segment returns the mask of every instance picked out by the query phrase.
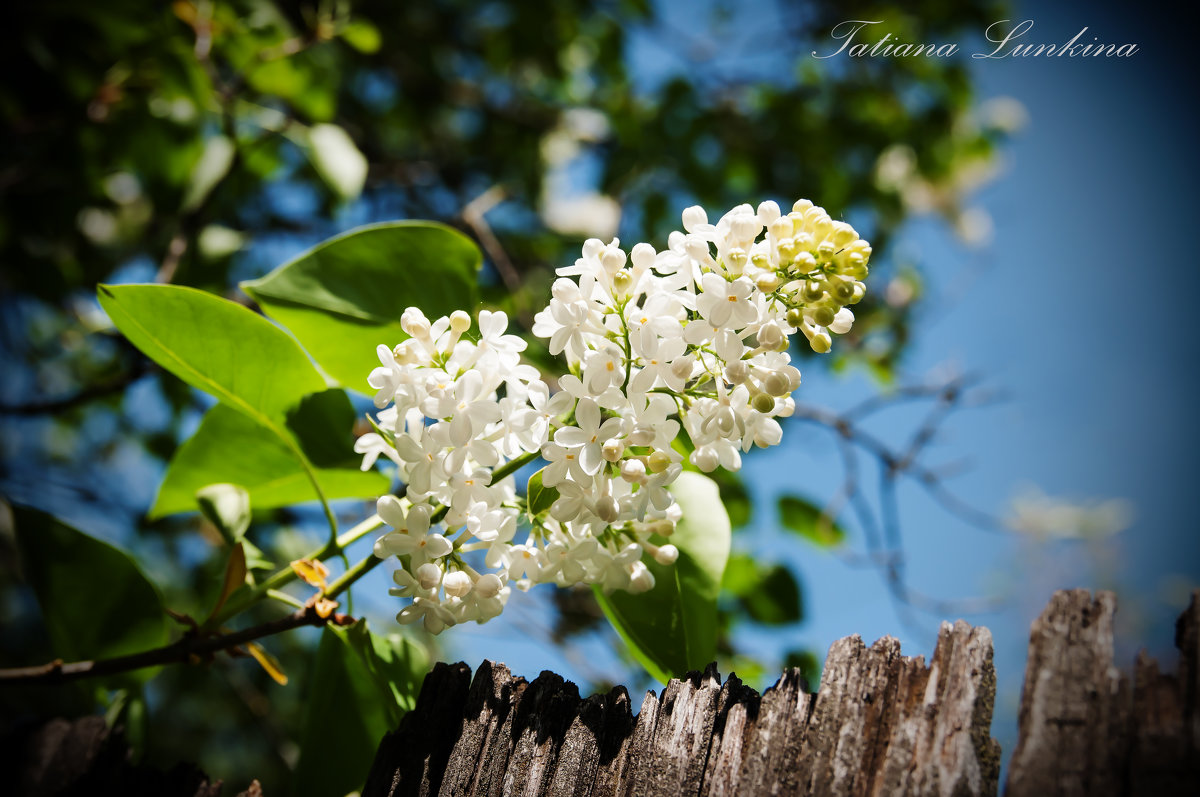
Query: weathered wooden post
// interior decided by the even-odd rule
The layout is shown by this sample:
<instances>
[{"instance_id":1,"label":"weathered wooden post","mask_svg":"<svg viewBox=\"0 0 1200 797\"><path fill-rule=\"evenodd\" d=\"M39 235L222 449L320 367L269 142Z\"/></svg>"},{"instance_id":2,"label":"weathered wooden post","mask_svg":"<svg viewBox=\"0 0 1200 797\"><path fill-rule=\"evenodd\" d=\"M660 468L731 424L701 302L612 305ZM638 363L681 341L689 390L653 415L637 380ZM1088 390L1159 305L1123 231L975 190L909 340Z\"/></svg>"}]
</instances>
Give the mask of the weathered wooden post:
<instances>
[{"instance_id":1,"label":"weathered wooden post","mask_svg":"<svg viewBox=\"0 0 1200 797\"><path fill-rule=\"evenodd\" d=\"M888 636L868 647L855 635L832 645L817 694L809 694L797 670L788 672L761 696L732 676L722 685L714 668L669 683L659 696L648 691L636 716L625 688L581 700L575 686L547 671L530 683L512 676L504 666L485 661L472 676L467 665L440 665L427 677L416 709L381 744L363 795L382 795L728 795L747 794L876 795L991 795L997 792L1000 751L989 732L995 693L991 633L962 622L943 624L931 663L901 655L898 641ZM1116 601L1111 593L1058 592L1033 626L1020 717L1020 737L1005 786L1009 795L1167 795L1200 793L1200 592L1179 621L1176 640L1182 654L1178 676L1162 675L1149 657L1140 656L1132 682L1113 667L1112 622Z\"/></svg>"}]
</instances>

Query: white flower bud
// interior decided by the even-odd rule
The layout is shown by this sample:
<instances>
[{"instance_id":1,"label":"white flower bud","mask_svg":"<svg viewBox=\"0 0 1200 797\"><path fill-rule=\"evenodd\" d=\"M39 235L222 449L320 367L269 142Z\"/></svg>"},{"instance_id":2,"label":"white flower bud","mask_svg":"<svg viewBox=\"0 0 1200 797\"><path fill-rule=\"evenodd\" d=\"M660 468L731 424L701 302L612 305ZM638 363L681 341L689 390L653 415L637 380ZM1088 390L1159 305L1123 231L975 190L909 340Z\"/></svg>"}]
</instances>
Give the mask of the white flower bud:
<instances>
[{"instance_id":1,"label":"white flower bud","mask_svg":"<svg viewBox=\"0 0 1200 797\"><path fill-rule=\"evenodd\" d=\"M677 547L671 544L667 544L658 548L654 553L654 557L656 562L661 565L668 566L673 564L677 561L679 554Z\"/></svg>"},{"instance_id":2,"label":"white flower bud","mask_svg":"<svg viewBox=\"0 0 1200 797\"><path fill-rule=\"evenodd\" d=\"M702 471L707 473L715 470L719 464L719 456L715 448L708 446L703 446L692 452L689 459L694 465Z\"/></svg>"},{"instance_id":3,"label":"white flower bud","mask_svg":"<svg viewBox=\"0 0 1200 797\"><path fill-rule=\"evenodd\" d=\"M452 313L450 317L450 329L456 333L461 334L469 330L471 323L471 318L466 312L459 310Z\"/></svg>"},{"instance_id":4,"label":"white flower bud","mask_svg":"<svg viewBox=\"0 0 1200 797\"><path fill-rule=\"evenodd\" d=\"M699 226L708 224L707 214L704 209L699 206L692 206L685 209L682 214L682 221L684 229L691 234Z\"/></svg>"},{"instance_id":5,"label":"white flower bud","mask_svg":"<svg viewBox=\"0 0 1200 797\"><path fill-rule=\"evenodd\" d=\"M779 288L781 281L778 275L773 272L767 272L759 275L756 279L756 287L764 293L773 293Z\"/></svg>"},{"instance_id":6,"label":"white flower bud","mask_svg":"<svg viewBox=\"0 0 1200 797\"><path fill-rule=\"evenodd\" d=\"M689 235L685 241L684 247L689 256L698 261L707 262L711 257L708 242L702 238L698 236Z\"/></svg>"},{"instance_id":7,"label":"white flower bud","mask_svg":"<svg viewBox=\"0 0 1200 797\"><path fill-rule=\"evenodd\" d=\"M662 518L651 524L648 529L653 534L657 534L664 537L669 537L674 533L676 526L676 522L669 518ZM673 509L678 505L672 505Z\"/></svg>"},{"instance_id":8,"label":"white flower bud","mask_svg":"<svg viewBox=\"0 0 1200 797\"><path fill-rule=\"evenodd\" d=\"M649 591L655 586L655 579L653 575L645 565L640 561L636 561L631 566L629 593L636 594Z\"/></svg>"},{"instance_id":9,"label":"white flower bud","mask_svg":"<svg viewBox=\"0 0 1200 797\"><path fill-rule=\"evenodd\" d=\"M619 461L624 453L625 446L623 441L617 438L613 438L606 441L602 448L602 455L605 460L612 463Z\"/></svg>"},{"instance_id":10,"label":"white flower bud","mask_svg":"<svg viewBox=\"0 0 1200 797\"><path fill-rule=\"evenodd\" d=\"M725 377L728 382L734 385L739 385L745 382L750 373L749 366L744 360L739 360L728 363L725 369Z\"/></svg>"},{"instance_id":11,"label":"white flower bud","mask_svg":"<svg viewBox=\"0 0 1200 797\"><path fill-rule=\"evenodd\" d=\"M409 307L402 313L401 322L401 326L404 332L414 338L421 340L428 339L430 332L430 323L422 311L415 307Z\"/></svg>"},{"instance_id":12,"label":"white flower bud","mask_svg":"<svg viewBox=\"0 0 1200 797\"><path fill-rule=\"evenodd\" d=\"M629 459L622 462L620 466L621 477L628 483L633 484L639 484L644 482L646 477L646 465L639 459Z\"/></svg>"},{"instance_id":13,"label":"white flower bud","mask_svg":"<svg viewBox=\"0 0 1200 797\"><path fill-rule=\"evenodd\" d=\"M792 238L794 228L791 218L787 217L780 217L771 223L768 228L770 233L776 240Z\"/></svg>"},{"instance_id":14,"label":"white flower bud","mask_svg":"<svg viewBox=\"0 0 1200 797\"><path fill-rule=\"evenodd\" d=\"M618 504L612 496L605 495L596 500L595 514L602 520L607 523L611 523L618 519L620 513Z\"/></svg>"},{"instance_id":15,"label":"white flower bud","mask_svg":"<svg viewBox=\"0 0 1200 797\"><path fill-rule=\"evenodd\" d=\"M419 584L423 589L430 590L436 588L441 579L442 573L440 568L432 563L425 563L419 567L414 575Z\"/></svg>"},{"instance_id":16,"label":"white flower bud","mask_svg":"<svg viewBox=\"0 0 1200 797\"><path fill-rule=\"evenodd\" d=\"M761 229L761 227L755 215L746 214L737 216L732 222L731 226L731 230L734 240L741 242L752 241Z\"/></svg>"},{"instance_id":17,"label":"white flower bud","mask_svg":"<svg viewBox=\"0 0 1200 797\"><path fill-rule=\"evenodd\" d=\"M844 334L851 329L855 318L852 311L843 307L836 314L833 320L828 326L831 332L838 334Z\"/></svg>"},{"instance_id":18,"label":"white flower bud","mask_svg":"<svg viewBox=\"0 0 1200 797\"><path fill-rule=\"evenodd\" d=\"M839 249L843 248L859 237L852 226L847 223L839 221L833 221L833 227L832 240Z\"/></svg>"},{"instance_id":19,"label":"white flower bud","mask_svg":"<svg viewBox=\"0 0 1200 797\"><path fill-rule=\"evenodd\" d=\"M480 598L489 599L498 595L503 587L503 582L498 576L492 573L487 573L480 576L474 587L476 593Z\"/></svg>"},{"instance_id":20,"label":"white flower bud","mask_svg":"<svg viewBox=\"0 0 1200 797\"><path fill-rule=\"evenodd\" d=\"M447 595L460 598L466 596L471 590L473 586L470 576L466 573L462 571L456 571L447 573L443 581L443 587Z\"/></svg>"},{"instance_id":21,"label":"white flower bud","mask_svg":"<svg viewBox=\"0 0 1200 797\"><path fill-rule=\"evenodd\" d=\"M687 355L673 361L670 369L673 375L678 379L690 379L694 366L694 355Z\"/></svg>"},{"instance_id":22,"label":"white flower bud","mask_svg":"<svg viewBox=\"0 0 1200 797\"><path fill-rule=\"evenodd\" d=\"M757 214L759 220L764 226L768 226L781 216L781 211L777 203L768 199L758 205Z\"/></svg>"},{"instance_id":23,"label":"white flower bud","mask_svg":"<svg viewBox=\"0 0 1200 797\"><path fill-rule=\"evenodd\" d=\"M654 247L647 243L639 243L632 248L631 257L634 267L643 270L647 269L653 266L656 255Z\"/></svg>"},{"instance_id":24,"label":"white flower bud","mask_svg":"<svg viewBox=\"0 0 1200 797\"><path fill-rule=\"evenodd\" d=\"M793 212L803 213L809 209L814 207L813 203L807 199L798 199L793 206Z\"/></svg>"},{"instance_id":25,"label":"white flower bud","mask_svg":"<svg viewBox=\"0 0 1200 797\"><path fill-rule=\"evenodd\" d=\"M789 381L789 393L799 388L801 383L801 373L799 369L794 366L788 365L781 370L787 377Z\"/></svg>"},{"instance_id":26,"label":"white flower bud","mask_svg":"<svg viewBox=\"0 0 1200 797\"><path fill-rule=\"evenodd\" d=\"M624 267L626 260L626 255L622 250L615 246L610 245L604 249L601 259L601 264L608 273L613 274Z\"/></svg>"},{"instance_id":27,"label":"white flower bud","mask_svg":"<svg viewBox=\"0 0 1200 797\"><path fill-rule=\"evenodd\" d=\"M778 325L774 323L769 323L762 326L759 330L756 337L758 344L766 349L773 350L778 348L780 344L786 340L786 337Z\"/></svg>"},{"instance_id":28,"label":"white flower bud","mask_svg":"<svg viewBox=\"0 0 1200 797\"><path fill-rule=\"evenodd\" d=\"M733 247L727 253L725 260L726 269L731 276L741 276L748 261L748 257L745 251L737 247Z\"/></svg>"},{"instance_id":29,"label":"white flower bud","mask_svg":"<svg viewBox=\"0 0 1200 797\"><path fill-rule=\"evenodd\" d=\"M598 257L605 248L605 244L601 240L594 238L588 238L585 242L582 248L582 254L584 258L590 259Z\"/></svg>"},{"instance_id":30,"label":"white flower bud","mask_svg":"<svg viewBox=\"0 0 1200 797\"><path fill-rule=\"evenodd\" d=\"M404 341L394 348L392 353L398 364L404 365L417 363L418 357L411 344L411 341Z\"/></svg>"}]
</instances>

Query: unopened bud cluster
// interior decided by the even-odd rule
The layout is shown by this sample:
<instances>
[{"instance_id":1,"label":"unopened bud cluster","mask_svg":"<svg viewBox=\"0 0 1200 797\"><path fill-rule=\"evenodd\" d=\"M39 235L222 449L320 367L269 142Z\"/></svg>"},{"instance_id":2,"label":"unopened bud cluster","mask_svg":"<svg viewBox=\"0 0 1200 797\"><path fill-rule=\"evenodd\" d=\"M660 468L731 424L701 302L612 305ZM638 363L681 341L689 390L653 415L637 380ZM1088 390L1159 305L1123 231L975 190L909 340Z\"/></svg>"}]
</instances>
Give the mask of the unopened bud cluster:
<instances>
[{"instance_id":1,"label":"unopened bud cluster","mask_svg":"<svg viewBox=\"0 0 1200 797\"><path fill-rule=\"evenodd\" d=\"M376 542L376 555L402 557L393 593L413 600L397 617L403 623L421 619L432 633L468 619L483 622L501 613L512 587L524 590L537 583L590 584L636 592L652 589L655 578L642 559L648 553L663 566L673 563L679 551L650 538L669 538L681 513L668 488L684 469L676 438L685 430L690 464L703 471L740 468L742 452L779 443L783 432L777 419L792 414L800 375L787 354L790 336L800 331L815 352L829 351L831 333L845 333L854 321L849 306L862 299L871 247L849 226L802 199L785 216L774 202L736 207L712 225L699 206L683 211L683 232L672 233L665 251L640 242L627 253L616 241L588 240L574 266L558 269L549 305L536 315L533 331L569 364L553 396L536 369L520 361L525 342L509 334L504 313L480 312L477 335L466 312L431 322L416 307L404 311L401 323L409 338L394 349L379 346L380 365L368 379L377 392L378 430L355 443L367 469L382 454L394 462L407 486L405 498L381 497L378 512L392 530ZM493 482L495 469L521 455L535 453L546 461L539 483L555 499L544 507L520 495L511 476ZM516 542L523 514L530 530Z\"/></svg>"}]
</instances>

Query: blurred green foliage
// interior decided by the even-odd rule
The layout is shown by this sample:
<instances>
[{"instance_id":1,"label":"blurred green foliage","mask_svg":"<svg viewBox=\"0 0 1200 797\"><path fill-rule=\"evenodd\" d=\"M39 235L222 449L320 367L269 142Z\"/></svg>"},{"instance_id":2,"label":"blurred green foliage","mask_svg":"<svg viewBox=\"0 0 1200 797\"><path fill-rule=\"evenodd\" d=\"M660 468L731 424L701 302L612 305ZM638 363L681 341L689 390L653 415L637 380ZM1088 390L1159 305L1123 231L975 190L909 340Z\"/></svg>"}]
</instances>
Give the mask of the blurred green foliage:
<instances>
[{"instance_id":1,"label":"blurred green foliage","mask_svg":"<svg viewBox=\"0 0 1200 797\"><path fill-rule=\"evenodd\" d=\"M525 322L544 295L554 267L570 263L586 233L662 243L682 207L696 202L714 211L749 201L810 197L856 225L874 243L874 286L832 367L864 365L886 383L905 352L922 289L918 264L897 263L889 245L895 230L915 213L934 211L962 227L965 194L987 176L1008 128L980 114L963 59L811 59L812 49L829 50L829 28L845 19L880 19L905 42L956 41L1005 16L994 2L838 3L828 0L757 7L622 0L275 3L270 0L156 3L67 1L17 5L0 34L0 63L10 79L0 86L0 437L0 490L8 500L90 520L135 553L166 606L203 616L219 591L227 557L214 528L197 517L146 521L155 480L204 411L219 413L116 336L90 298L99 282L155 279L235 297L235 282L261 276L302 249L357 223L408 218L438 219L479 241L487 257L482 299ZM280 688L262 671L220 659L210 668L166 668L148 685L145 699L129 690L102 695L115 719L169 730L148 736L148 753L159 762L190 759L238 786L258 776L272 793L284 789L297 762L306 683L349 642L325 641L325 659L317 655L316 634L296 633L266 642L294 681ZM788 568L735 554L717 610L718 658L748 679L774 672L783 662L757 662L737 650L737 629L753 624L793 630L803 618L802 586ZM14 538L0 533L0 664L26 664L50 658L53 638L21 583ZM256 509L254 534L267 559L285 563L307 549L303 513ZM589 592L559 592L558 638L594 628L601 615ZM775 521L753 508L744 486L727 478L719 486L735 528ZM77 697L10 695L3 695L6 716L79 708ZM783 525L828 545L806 500L780 507ZM269 313L297 312L260 285L249 290ZM815 679L816 658L799 649L788 659ZM36 589L40 575L27 566L22 578Z\"/></svg>"}]
</instances>

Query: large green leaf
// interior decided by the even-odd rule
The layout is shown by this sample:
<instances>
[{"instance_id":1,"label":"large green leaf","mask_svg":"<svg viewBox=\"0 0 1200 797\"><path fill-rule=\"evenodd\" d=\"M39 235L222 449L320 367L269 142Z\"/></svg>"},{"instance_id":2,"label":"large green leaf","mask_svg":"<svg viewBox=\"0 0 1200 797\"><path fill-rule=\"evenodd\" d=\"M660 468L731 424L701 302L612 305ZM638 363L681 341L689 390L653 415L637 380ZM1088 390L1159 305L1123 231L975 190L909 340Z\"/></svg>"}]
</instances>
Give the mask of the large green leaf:
<instances>
[{"instance_id":1,"label":"large green leaf","mask_svg":"<svg viewBox=\"0 0 1200 797\"><path fill-rule=\"evenodd\" d=\"M294 333L329 376L347 387L368 394L367 376L379 363L375 352L378 344L394 345L406 337L400 326L400 316L407 306L419 306L431 320L459 309L472 312L477 302L476 273L482 261L479 249L470 239L451 228L431 222L404 221L370 225L356 229L322 243L260 279L242 283L243 289L258 302L264 311Z\"/></svg>"},{"instance_id":2,"label":"large green leaf","mask_svg":"<svg viewBox=\"0 0 1200 797\"><path fill-rule=\"evenodd\" d=\"M293 792L297 797L343 795L359 789L363 784L377 748L384 734L397 726L404 712L412 707L428 665L422 649L398 637L387 638L371 633L363 620L348 628L326 627L322 635L307 701L308 709L293 781Z\"/></svg>"},{"instance_id":3,"label":"large green leaf","mask_svg":"<svg viewBox=\"0 0 1200 797\"><path fill-rule=\"evenodd\" d=\"M634 656L652 676L664 683L691 670L702 669L715 659L717 634L717 599L730 548L731 526L716 484L703 474L683 472L671 489L684 514L670 540L679 550L679 559L671 566L661 566L647 556L646 562L656 578L655 588L638 596L618 591L606 596L596 588L597 598L605 614L629 647Z\"/></svg>"},{"instance_id":4,"label":"large green leaf","mask_svg":"<svg viewBox=\"0 0 1200 797\"><path fill-rule=\"evenodd\" d=\"M779 507L780 519L783 526L822 547L834 547L841 544L846 536L845 530L833 520L825 516L822 509L807 499L794 495L785 495L779 499Z\"/></svg>"},{"instance_id":5,"label":"large green leaf","mask_svg":"<svg viewBox=\"0 0 1200 797\"><path fill-rule=\"evenodd\" d=\"M101 285L98 290L100 303L119 330L146 355L178 377L282 434L287 414L302 396L326 389L325 382L298 344L285 332L247 308L204 291L171 285Z\"/></svg>"},{"instance_id":6,"label":"large green leaf","mask_svg":"<svg viewBox=\"0 0 1200 797\"><path fill-rule=\"evenodd\" d=\"M154 518L197 509L196 492L212 483L232 483L247 490L252 508L262 509L286 506L317 499L303 467L287 444L274 433L245 416L223 405L216 405L206 413L194 435L179 448L171 461L150 515ZM377 471L362 472L353 468L318 469L314 472L327 498L376 497L389 491L390 481Z\"/></svg>"},{"instance_id":7,"label":"large green leaf","mask_svg":"<svg viewBox=\"0 0 1200 797\"><path fill-rule=\"evenodd\" d=\"M169 625L156 589L125 552L81 532L48 515L28 508L13 506L15 530L25 575L35 592L55 654L67 661L107 658L130 654L164 645L168 642ZM155 672L148 669L127 674L128 679L145 680Z\"/></svg>"}]
</instances>

